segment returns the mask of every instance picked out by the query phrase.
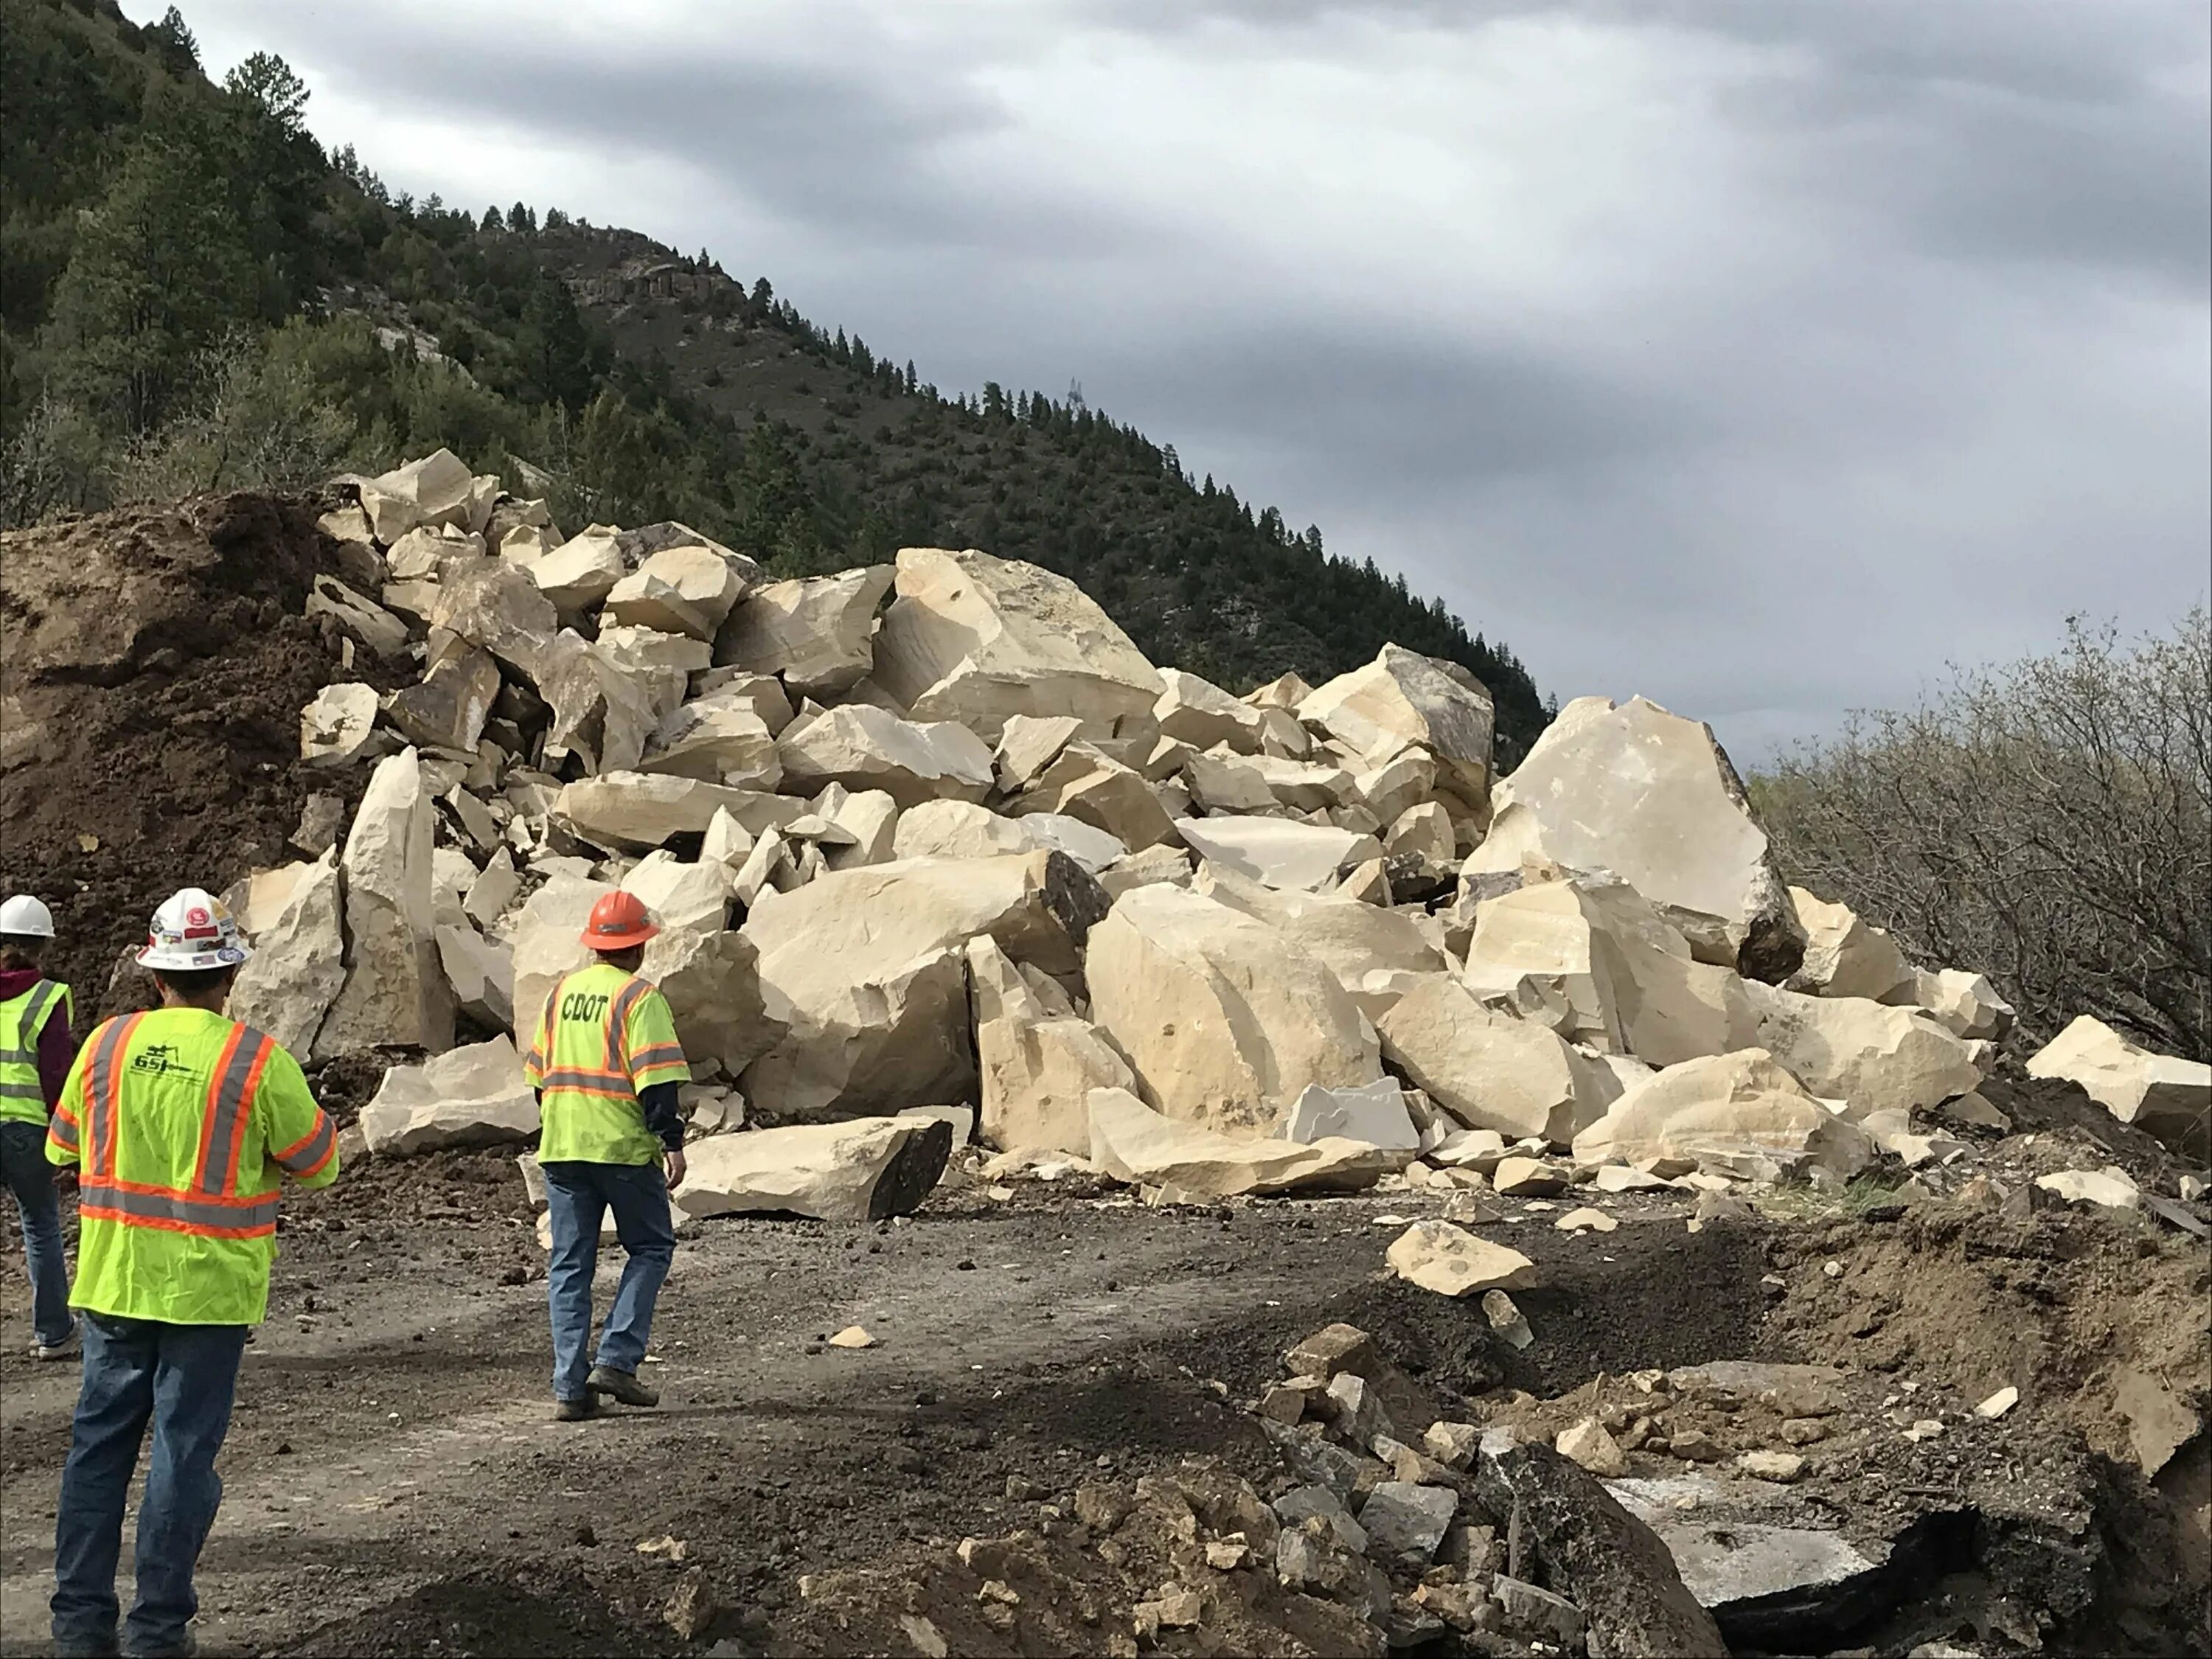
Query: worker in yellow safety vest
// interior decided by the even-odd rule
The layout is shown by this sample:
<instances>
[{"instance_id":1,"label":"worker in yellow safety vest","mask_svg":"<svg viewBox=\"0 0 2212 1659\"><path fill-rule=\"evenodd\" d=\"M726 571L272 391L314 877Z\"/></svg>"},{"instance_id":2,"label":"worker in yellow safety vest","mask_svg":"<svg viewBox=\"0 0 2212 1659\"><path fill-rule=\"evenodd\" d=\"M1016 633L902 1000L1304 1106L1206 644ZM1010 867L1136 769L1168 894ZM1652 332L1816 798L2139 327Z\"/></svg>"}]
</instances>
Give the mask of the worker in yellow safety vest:
<instances>
[{"instance_id":1,"label":"worker in yellow safety vest","mask_svg":"<svg viewBox=\"0 0 2212 1659\"><path fill-rule=\"evenodd\" d=\"M668 1003L659 989L638 975L646 944L659 931L642 902L618 890L596 902L580 939L599 959L556 982L541 1014L526 1071L539 1097L543 1129L538 1159L545 1183L552 1240L547 1273L556 1419L566 1422L593 1416L603 1396L641 1407L658 1405L659 1394L636 1376L647 1347L655 1303L674 1253L669 1195L685 1174L678 1088L690 1078ZM592 1287L602 1221L610 1208L627 1261L592 1364L585 1362L592 1322Z\"/></svg>"},{"instance_id":2,"label":"worker in yellow safety vest","mask_svg":"<svg viewBox=\"0 0 2212 1659\"><path fill-rule=\"evenodd\" d=\"M265 1313L282 1175L317 1188L337 1177L336 1129L313 1097L297 1060L272 1039L223 1015L235 970L250 955L227 908L202 889L185 889L159 908L138 963L150 969L162 998L160 1008L106 1021L92 1031L69 1074L47 1134L47 1158L79 1168L80 1261L70 1303L83 1315L84 1370L58 1508L52 1637L63 1654L116 1653L118 1607L115 1583L126 1495L149 1422L154 1436L136 1539L137 1598L123 1634L130 1654L190 1654L196 1561L216 1514L222 1487L214 1465L226 1435L246 1333Z\"/></svg>"},{"instance_id":3,"label":"worker in yellow safety vest","mask_svg":"<svg viewBox=\"0 0 2212 1659\"><path fill-rule=\"evenodd\" d=\"M68 1273L55 1174L43 1155L48 1122L76 1054L71 993L66 983L46 975L41 962L54 937L54 920L47 906L34 896L16 894L0 902L0 1176L16 1202L33 1292L33 1358L47 1362L73 1358L78 1343L68 1303Z\"/></svg>"}]
</instances>

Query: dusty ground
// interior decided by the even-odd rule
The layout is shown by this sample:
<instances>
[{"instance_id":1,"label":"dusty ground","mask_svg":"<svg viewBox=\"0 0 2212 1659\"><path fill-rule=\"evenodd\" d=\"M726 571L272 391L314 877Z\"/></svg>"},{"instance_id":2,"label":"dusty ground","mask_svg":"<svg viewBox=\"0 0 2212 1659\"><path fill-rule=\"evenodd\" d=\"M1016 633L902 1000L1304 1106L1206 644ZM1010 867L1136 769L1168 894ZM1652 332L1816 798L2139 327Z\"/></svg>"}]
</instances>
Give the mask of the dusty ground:
<instances>
[{"instance_id":1,"label":"dusty ground","mask_svg":"<svg viewBox=\"0 0 2212 1659\"><path fill-rule=\"evenodd\" d=\"M1905 1610L1855 1636L1899 1654L1912 1642L1971 1634L1992 1589L2056 1613L2037 1639L2058 1652L2185 1652L2205 1638L2201 1436L2154 1490L2125 1467L2127 1424L2109 1402L2118 1367L2148 1367L2203 1407L2204 1247L2106 1221L2044 1215L2025 1228L1947 1207L1921 1216L1685 1228L1680 1199L1619 1202L1615 1234L1562 1236L1544 1212L1491 1228L1540 1261L1547 1285L1519 1297L1539 1340L1520 1354L1497 1342L1480 1313L1382 1277L1387 1216L1430 1212L1419 1193L1161 1212L1025 1183L1009 1203L956 1179L914 1219L865 1228L769 1220L712 1222L681 1244L654 1338L662 1408L574 1426L549 1421L540 1261L510 1162L489 1152L378 1166L290 1206L269 1320L249 1353L225 1465L226 1501L202 1566L204 1651L248 1653L591 1653L619 1651L914 1652L893 1614L923 1607L961 1651L1099 1651L1148 1584L1104 1565L1066 1521L1078 1483L1170 1471L1188 1455L1216 1456L1267 1494L1284 1484L1278 1462L1244 1409L1292 1340L1332 1319L1359 1322L1455 1415L1519 1420L1577 1411L1632 1370L1744 1357L1831 1361L1853 1368L1850 1454L1807 1448L1841 1510L1965 1514ZM0 1649L35 1652L45 1629L52 1506L75 1376L21 1358L27 1322L14 1298L0 1314ZM1002 1630L974 1618L976 1579L949 1552L960 1538L1017 1533L1064 1558L1053 1619L1040 1604ZM1910 1413L1959 1417L1999 1375L2023 1388L2013 1416L1917 1444L1898 1434L1878 1402L1912 1383ZM1328 1632L1262 1622L1164 1635L1168 1651L1331 1651ZM724 1611L687 1645L659 1617L682 1571L697 1570ZM824 1348L825 1335L858 1321L882 1340L871 1351ZM1753 1411L1698 1420L1754 1441L1771 1428ZM671 1534L686 1545L681 1571L635 1547ZM2070 1538L2073 1585L2047 1583L2058 1534ZM1974 1651L2017 1651L1984 1628Z\"/></svg>"}]
</instances>

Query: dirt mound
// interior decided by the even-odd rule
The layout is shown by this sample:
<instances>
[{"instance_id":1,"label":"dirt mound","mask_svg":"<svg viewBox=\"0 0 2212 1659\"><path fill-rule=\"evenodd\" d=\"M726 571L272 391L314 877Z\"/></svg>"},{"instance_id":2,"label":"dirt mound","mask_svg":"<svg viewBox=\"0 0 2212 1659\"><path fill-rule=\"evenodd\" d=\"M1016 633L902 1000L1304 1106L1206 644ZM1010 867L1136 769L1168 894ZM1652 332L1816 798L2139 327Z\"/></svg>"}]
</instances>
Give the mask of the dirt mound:
<instances>
[{"instance_id":1,"label":"dirt mound","mask_svg":"<svg viewBox=\"0 0 2212 1659\"><path fill-rule=\"evenodd\" d=\"M313 575L338 568L336 545L316 528L313 503L241 494L78 518L0 536L0 757L1 887L38 894L54 909L59 937L51 968L77 988L82 1015L115 1012L138 987L108 984L118 954L142 938L152 908L187 883L218 890L256 866L282 862L309 787L356 795L362 783L298 769L298 711L328 682L367 675L345 670L301 611Z\"/></svg>"}]
</instances>

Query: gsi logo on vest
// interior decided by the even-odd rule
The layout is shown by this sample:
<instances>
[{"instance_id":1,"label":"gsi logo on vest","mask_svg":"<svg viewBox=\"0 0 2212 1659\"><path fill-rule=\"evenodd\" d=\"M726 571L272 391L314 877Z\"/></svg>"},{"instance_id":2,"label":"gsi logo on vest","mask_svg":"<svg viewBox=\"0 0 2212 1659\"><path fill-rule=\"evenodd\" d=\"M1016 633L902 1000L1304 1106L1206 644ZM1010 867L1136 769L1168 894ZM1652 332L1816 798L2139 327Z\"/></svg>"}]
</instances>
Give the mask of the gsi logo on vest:
<instances>
[{"instance_id":1,"label":"gsi logo on vest","mask_svg":"<svg viewBox=\"0 0 2212 1659\"><path fill-rule=\"evenodd\" d=\"M191 1066L175 1062L178 1050L170 1044L154 1044L132 1057L129 1063L130 1071L144 1074L192 1076L197 1074Z\"/></svg>"}]
</instances>

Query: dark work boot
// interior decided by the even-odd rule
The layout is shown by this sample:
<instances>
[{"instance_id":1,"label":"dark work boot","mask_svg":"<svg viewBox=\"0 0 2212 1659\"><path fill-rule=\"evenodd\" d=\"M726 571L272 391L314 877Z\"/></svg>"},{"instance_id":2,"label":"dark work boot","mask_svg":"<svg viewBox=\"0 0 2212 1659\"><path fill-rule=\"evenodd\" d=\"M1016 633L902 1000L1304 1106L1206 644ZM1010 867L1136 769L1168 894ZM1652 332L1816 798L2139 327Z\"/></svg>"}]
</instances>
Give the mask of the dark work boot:
<instances>
[{"instance_id":1,"label":"dark work boot","mask_svg":"<svg viewBox=\"0 0 2212 1659\"><path fill-rule=\"evenodd\" d=\"M560 1400L556 1403L554 1417L556 1421L567 1422L585 1420L600 1414L601 1408L597 1399L589 1394L580 1399Z\"/></svg>"},{"instance_id":2,"label":"dark work boot","mask_svg":"<svg viewBox=\"0 0 2212 1659\"><path fill-rule=\"evenodd\" d=\"M586 1386L594 1395L606 1395L629 1406L645 1407L657 1407L659 1396L657 1390L641 1382L635 1375L603 1365L594 1365L588 1374Z\"/></svg>"}]
</instances>

